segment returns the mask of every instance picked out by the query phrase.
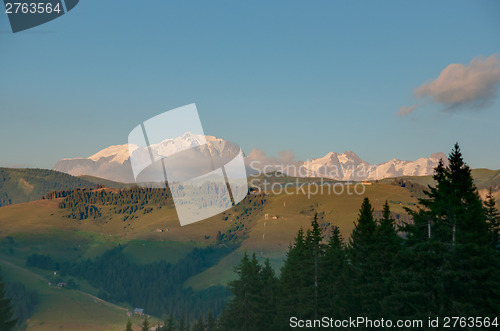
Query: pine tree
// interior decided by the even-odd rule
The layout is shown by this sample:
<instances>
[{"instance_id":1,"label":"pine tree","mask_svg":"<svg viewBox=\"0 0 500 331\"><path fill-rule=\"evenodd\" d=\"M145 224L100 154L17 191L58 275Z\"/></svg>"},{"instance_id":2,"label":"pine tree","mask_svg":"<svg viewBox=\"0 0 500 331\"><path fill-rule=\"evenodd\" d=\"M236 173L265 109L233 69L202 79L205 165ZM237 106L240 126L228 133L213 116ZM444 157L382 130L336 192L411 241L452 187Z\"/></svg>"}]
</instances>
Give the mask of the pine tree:
<instances>
[{"instance_id":1,"label":"pine tree","mask_svg":"<svg viewBox=\"0 0 500 331\"><path fill-rule=\"evenodd\" d=\"M185 315L183 311L180 318L178 321L178 325L177 329L180 331L188 331L189 327L186 325L185 316Z\"/></svg>"},{"instance_id":2,"label":"pine tree","mask_svg":"<svg viewBox=\"0 0 500 331\"><path fill-rule=\"evenodd\" d=\"M382 250L383 255L381 258L383 259L382 263L388 263L399 250L401 249L402 239L397 233L395 221L390 214L390 208L388 202L386 201L383 208L383 215L381 220L380 220L376 230L376 240L378 244L380 250Z\"/></svg>"},{"instance_id":3,"label":"pine tree","mask_svg":"<svg viewBox=\"0 0 500 331\"><path fill-rule=\"evenodd\" d=\"M141 330L144 331L149 331L150 325L149 321L148 320L147 315L146 317L145 315L144 320L142 324Z\"/></svg>"},{"instance_id":4,"label":"pine tree","mask_svg":"<svg viewBox=\"0 0 500 331\"><path fill-rule=\"evenodd\" d=\"M484 203L485 215L488 226L490 241L491 245L496 249L499 249L500 233L500 214L496 206L496 201L493 195L492 189L491 187Z\"/></svg>"},{"instance_id":5,"label":"pine tree","mask_svg":"<svg viewBox=\"0 0 500 331\"><path fill-rule=\"evenodd\" d=\"M301 319L310 319L319 318L320 308L320 303L322 299L323 289L321 288L322 260L326 246L322 243L323 235L317 220L317 215L316 213L310 227L305 236L302 229L299 230L293 243L289 248L285 262L281 270L281 274L279 282L277 311L275 321L275 329L281 329L288 325L290 316L295 316Z\"/></svg>"},{"instance_id":6,"label":"pine tree","mask_svg":"<svg viewBox=\"0 0 500 331\"><path fill-rule=\"evenodd\" d=\"M361 206L357 222L349 240L348 252L351 262L355 268L362 268L368 264L370 256L375 244L376 223L373 216L373 209L368 198L365 197Z\"/></svg>"},{"instance_id":7,"label":"pine tree","mask_svg":"<svg viewBox=\"0 0 500 331\"><path fill-rule=\"evenodd\" d=\"M408 233L408 239L405 243L405 248L398 256L396 266L391 280L394 285L394 294L385 302L390 306L394 316L408 318L420 318L440 316L485 316L493 314L499 310L497 299L500 295L500 278L498 270L498 258L488 244L488 226L484 209L471 175L470 169L464 162L457 143L448 157L448 167L441 161L436 168L434 178L437 185L424 192L426 198L419 199L421 207L415 211L407 210L413 218L413 224L407 224L405 229Z\"/></svg>"},{"instance_id":8,"label":"pine tree","mask_svg":"<svg viewBox=\"0 0 500 331\"><path fill-rule=\"evenodd\" d=\"M0 330L5 331L13 330L17 322L17 320L13 318L13 312L11 303L11 299L6 297L5 292L5 284L0 277Z\"/></svg>"},{"instance_id":9,"label":"pine tree","mask_svg":"<svg viewBox=\"0 0 500 331\"><path fill-rule=\"evenodd\" d=\"M320 282L319 311L322 316L334 316L339 319L348 317L348 304L347 300L348 294L346 285L349 273L345 245L341 235L340 230L337 226L333 226L330 239L320 263Z\"/></svg>"},{"instance_id":10,"label":"pine tree","mask_svg":"<svg viewBox=\"0 0 500 331\"><path fill-rule=\"evenodd\" d=\"M127 322L125 331L133 331L132 327L132 323L130 319L128 319Z\"/></svg>"},{"instance_id":11,"label":"pine tree","mask_svg":"<svg viewBox=\"0 0 500 331\"><path fill-rule=\"evenodd\" d=\"M446 295L451 299L449 314L455 316L495 316L500 310L500 255L490 246L486 246L475 244L468 243L464 244L457 244L451 251L451 256L449 260L450 271L447 275L446 283Z\"/></svg>"},{"instance_id":12,"label":"pine tree","mask_svg":"<svg viewBox=\"0 0 500 331\"><path fill-rule=\"evenodd\" d=\"M483 245L488 244L488 228L485 222L483 206L472 177L470 168L464 163L459 146L456 144L449 157L449 167L448 178L452 188L453 189L450 204L448 211L448 216L452 225L452 243L473 243Z\"/></svg>"},{"instance_id":13,"label":"pine tree","mask_svg":"<svg viewBox=\"0 0 500 331\"><path fill-rule=\"evenodd\" d=\"M306 316L316 319L318 319L318 311L319 307L318 303L319 289L320 260L324 252L324 245L322 245L322 232L318 223L318 215L316 212L312 222L312 227L307 233L305 242L306 252L306 259L304 265L304 272L309 276L309 280L307 286L304 290L309 290L306 294L307 301L304 305L311 308L311 312L306 312Z\"/></svg>"},{"instance_id":14,"label":"pine tree","mask_svg":"<svg viewBox=\"0 0 500 331\"><path fill-rule=\"evenodd\" d=\"M209 312L209 314L207 318L206 329L206 331L215 331L216 329L216 322L212 312Z\"/></svg>"},{"instance_id":15,"label":"pine tree","mask_svg":"<svg viewBox=\"0 0 500 331\"><path fill-rule=\"evenodd\" d=\"M440 192L443 192L448 189L448 185L446 185L446 171L443 160L441 158L435 169L433 177L436 183L436 186L428 186L428 190L422 193L427 197L423 198L419 198L419 203L422 207L415 211L408 208L405 208L408 213L412 218L412 222L405 225L402 229L407 235L407 239L406 244L408 245L420 243L432 238L434 234L436 238L436 231L433 230L435 224L439 225L441 216L438 213L437 209L434 205L434 201L440 196Z\"/></svg>"},{"instance_id":16,"label":"pine tree","mask_svg":"<svg viewBox=\"0 0 500 331\"><path fill-rule=\"evenodd\" d=\"M164 322L165 326L164 328L165 330L166 331L174 331L174 318L172 314L170 314L167 320L166 318Z\"/></svg>"},{"instance_id":17,"label":"pine tree","mask_svg":"<svg viewBox=\"0 0 500 331\"><path fill-rule=\"evenodd\" d=\"M484 210L471 174L471 169L464 163L459 146L456 143L448 158L449 164L446 168L441 160L437 167L433 177L436 182L434 187L429 186L429 190L423 193L428 197L419 199L419 203L423 206L416 211L407 209L413 218L414 224L407 226L406 229L409 233L410 242L420 242L424 240L433 238L440 241L454 245L458 243L475 243L484 246L488 241L488 228L485 222Z\"/></svg>"},{"instance_id":18,"label":"pine tree","mask_svg":"<svg viewBox=\"0 0 500 331\"><path fill-rule=\"evenodd\" d=\"M376 313L375 306L376 306L374 290L377 280L375 274L376 270L373 261L376 250L376 232L377 226L373 216L373 209L367 197L365 197L362 204L359 212L358 221L349 238L348 255L351 265L352 278L351 283L351 310L350 314L353 316L364 316L373 317Z\"/></svg>"},{"instance_id":19,"label":"pine tree","mask_svg":"<svg viewBox=\"0 0 500 331\"><path fill-rule=\"evenodd\" d=\"M309 281L307 275L303 270L306 259L306 254L305 241L303 229L299 229L294 241L289 247L284 264L281 269L278 291L278 298L277 311L275 319L275 328L280 329L289 324L289 320L290 316L295 316L302 319L305 315L304 307L306 302L305 293L305 288L309 286Z\"/></svg>"},{"instance_id":20,"label":"pine tree","mask_svg":"<svg viewBox=\"0 0 500 331\"><path fill-rule=\"evenodd\" d=\"M451 302L447 287L450 271L448 250L444 244L436 240L425 240L422 242L414 243L399 252L395 259L389 280L392 288L392 293L383 300L383 315L393 319L424 319L442 316L449 316Z\"/></svg>"},{"instance_id":21,"label":"pine tree","mask_svg":"<svg viewBox=\"0 0 500 331\"><path fill-rule=\"evenodd\" d=\"M402 247L402 239L398 234L396 228L395 221L390 214L390 208L388 202L386 201L383 208L383 216L378 222L375 234L375 247L370 261L371 267L371 276L374 281L372 289L374 300L373 311L380 315L384 313L383 299L393 293L393 283L390 279L392 269L396 260L396 256Z\"/></svg>"},{"instance_id":22,"label":"pine tree","mask_svg":"<svg viewBox=\"0 0 500 331\"><path fill-rule=\"evenodd\" d=\"M260 274L261 289L259 294L260 298L259 300L260 302L258 316L258 325L260 326L260 330L273 330L273 321L276 314L277 293L278 285L278 280L275 274L274 270L271 265L269 259L265 259L264 265L261 269Z\"/></svg>"},{"instance_id":23,"label":"pine tree","mask_svg":"<svg viewBox=\"0 0 500 331\"><path fill-rule=\"evenodd\" d=\"M202 316L200 316L193 326L192 331L204 331L205 329L205 324L203 320Z\"/></svg>"},{"instance_id":24,"label":"pine tree","mask_svg":"<svg viewBox=\"0 0 500 331\"><path fill-rule=\"evenodd\" d=\"M258 301L262 299L260 295L262 287L261 288L260 273L261 267L257 261L255 254L253 254L251 260L246 251L240 263L235 269L235 272L239 278L229 283L229 288L234 296L233 300L229 303L227 310L222 312L221 323L224 329L236 329L248 331L253 330L259 330L260 326L258 323L261 303Z\"/></svg>"}]
</instances>

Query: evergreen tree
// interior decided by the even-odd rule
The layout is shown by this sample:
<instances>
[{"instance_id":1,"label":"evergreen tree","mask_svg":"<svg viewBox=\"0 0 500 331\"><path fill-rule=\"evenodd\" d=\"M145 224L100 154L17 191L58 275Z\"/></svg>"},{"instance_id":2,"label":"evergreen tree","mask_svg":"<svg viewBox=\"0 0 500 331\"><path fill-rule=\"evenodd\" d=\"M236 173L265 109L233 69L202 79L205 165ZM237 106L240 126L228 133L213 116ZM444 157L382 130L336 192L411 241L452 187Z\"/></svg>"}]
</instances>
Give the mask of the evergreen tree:
<instances>
[{"instance_id":1,"label":"evergreen tree","mask_svg":"<svg viewBox=\"0 0 500 331\"><path fill-rule=\"evenodd\" d=\"M5 292L5 284L0 277L0 330L5 331L13 330L17 322L17 321L13 316L13 312L11 303L11 299L6 297Z\"/></svg>"},{"instance_id":2,"label":"evergreen tree","mask_svg":"<svg viewBox=\"0 0 500 331\"><path fill-rule=\"evenodd\" d=\"M278 284L278 280L275 274L274 270L271 265L269 259L266 259L262 268L261 267L260 276L261 288L259 296L259 300L260 304L259 308L258 325L260 326L260 330L273 330L273 319L276 314L277 292Z\"/></svg>"},{"instance_id":3,"label":"evergreen tree","mask_svg":"<svg viewBox=\"0 0 500 331\"><path fill-rule=\"evenodd\" d=\"M206 327L206 331L215 331L216 329L216 322L212 312L209 312L209 314L207 318Z\"/></svg>"},{"instance_id":4,"label":"evergreen tree","mask_svg":"<svg viewBox=\"0 0 500 331\"><path fill-rule=\"evenodd\" d=\"M316 319L318 318L318 311L319 307L318 303L319 291L319 284L320 262L324 252L324 246L322 243L322 232L318 223L318 215L316 212L312 222L312 227L307 233L305 242L306 256L303 267L303 271L309 279L304 290L308 292L305 295L306 301L305 305L310 308L311 312L306 312L306 316Z\"/></svg>"},{"instance_id":5,"label":"evergreen tree","mask_svg":"<svg viewBox=\"0 0 500 331\"><path fill-rule=\"evenodd\" d=\"M278 302L275 321L275 327L280 329L289 324L289 319L291 315L301 319L312 319L319 318L320 310L324 309L320 305L323 299L322 276L322 261L325 250L325 246L322 242L323 236L317 220L317 215L316 213L311 224L311 229L307 231L305 237L302 229L299 230L293 243L289 248L285 262L281 270L278 292Z\"/></svg>"},{"instance_id":6,"label":"evergreen tree","mask_svg":"<svg viewBox=\"0 0 500 331\"><path fill-rule=\"evenodd\" d=\"M450 267L450 271L446 280L446 294L451 301L450 305L449 315L458 316L496 316L500 310L500 255L490 246L486 246L468 243L466 244L458 244L450 250L451 256L449 260Z\"/></svg>"},{"instance_id":7,"label":"evergreen tree","mask_svg":"<svg viewBox=\"0 0 500 331\"><path fill-rule=\"evenodd\" d=\"M383 299L394 292L393 283L390 278L392 269L396 260L396 256L402 247L402 239L398 234L396 228L395 221L390 214L390 208L387 200L384 205L382 218L378 222L375 234L375 247L370 261L372 274L370 275L374 280L372 289L372 293L375 300L373 310L379 315L384 313Z\"/></svg>"},{"instance_id":8,"label":"evergreen tree","mask_svg":"<svg viewBox=\"0 0 500 331\"><path fill-rule=\"evenodd\" d=\"M165 326L164 327L165 331L174 331L174 319L172 314L170 314L167 320L166 318L164 321Z\"/></svg>"},{"instance_id":9,"label":"evergreen tree","mask_svg":"<svg viewBox=\"0 0 500 331\"><path fill-rule=\"evenodd\" d=\"M395 220L390 216L390 208L388 202L386 201L383 208L383 215L381 220L380 220L376 230L376 240L379 247L378 248L382 254L381 259L383 259L382 263L388 263L392 260L394 255L401 249L402 239L397 233L395 224Z\"/></svg>"},{"instance_id":10,"label":"evergreen tree","mask_svg":"<svg viewBox=\"0 0 500 331\"><path fill-rule=\"evenodd\" d=\"M337 318L344 318L348 317L348 303L346 299L348 295L347 285L349 272L345 247L339 228L333 225L331 238L330 239L320 263L321 267L320 272L320 282L319 311L321 316L334 316Z\"/></svg>"},{"instance_id":11,"label":"evergreen tree","mask_svg":"<svg viewBox=\"0 0 500 331\"><path fill-rule=\"evenodd\" d=\"M149 331L150 325L149 321L148 320L147 315L146 317L145 315L144 320L142 324L141 331Z\"/></svg>"},{"instance_id":12,"label":"evergreen tree","mask_svg":"<svg viewBox=\"0 0 500 331\"><path fill-rule=\"evenodd\" d=\"M412 319L425 320L441 316L497 316L500 306L500 256L489 243L498 240L498 212L491 191L483 206L473 181L470 170L463 160L459 147L455 145L446 164L441 160L435 170L436 185L423 192L417 210L408 210L413 222L409 222L401 229L397 229L387 201L385 202L381 219L375 220L369 198L364 199L348 244L344 245L339 229L333 226L328 244L324 244L316 215L307 233L300 229L289 248L275 288L276 278L268 261L261 267L254 256L251 260L246 253L236 271L239 277L231 284L234 297L222 315L221 324L223 330L288 330L290 316L302 319L312 319L328 316L343 318L354 316L365 316L369 318ZM273 325L267 324L263 318L275 316Z\"/></svg>"},{"instance_id":13,"label":"evergreen tree","mask_svg":"<svg viewBox=\"0 0 500 331\"><path fill-rule=\"evenodd\" d=\"M485 222L483 206L472 177L470 168L463 160L459 146L456 144L449 157L449 170L447 174L452 190L449 205L447 209L449 218L452 225L452 243L472 243L482 245L488 244L488 228Z\"/></svg>"},{"instance_id":14,"label":"evergreen tree","mask_svg":"<svg viewBox=\"0 0 500 331\"><path fill-rule=\"evenodd\" d=\"M281 269L278 291L278 298L277 311L275 321L275 329L283 329L283 326L288 325L290 316L295 316L302 319L305 316L304 307L306 301L305 296L305 288L309 286L307 277L303 270L306 258L306 254L305 241L303 229L299 229L294 241L289 247L284 264Z\"/></svg>"},{"instance_id":15,"label":"evergreen tree","mask_svg":"<svg viewBox=\"0 0 500 331\"><path fill-rule=\"evenodd\" d=\"M375 234L377 226L373 216L373 209L368 198L365 197L361 206L357 222L349 240L349 244L348 251L351 262L356 269L363 269L369 262L369 260L374 248L376 239Z\"/></svg>"},{"instance_id":16,"label":"evergreen tree","mask_svg":"<svg viewBox=\"0 0 500 331\"><path fill-rule=\"evenodd\" d=\"M500 214L496 206L496 201L493 195L492 189L491 187L484 203L485 215L488 226L490 241L491 245L496 249L500 248L499 247L500 235Z\"/></svg>"},{"instance_id":17,"label":"evergreen tree","mask_svg":"<svg viewBox=\"0 0 500 331\"><path fill-rule=\"evenodd\" d=\"M472 243L483 245L488 243L488 228L485 222L484 210L472 177L470 168L464 163L459 146L456 143L448 158L449 164L446 168L442 160L437 166L433 177L436 182L434 187L429 186L429 190L423 193L428 197L419 199L421 207L416 211L407 209L413 219L414 223L406 228L409 233L410 242L419 242L431 238L454 245L458 243Z\"/></svg>"},{"instance_id":18,"label":"evergreen tree","mask_svg":"<svg viewBox=\"0 0 500 331\"><path fill-rule=\"evenodd\" d=\"M22 326L24 323L34 311L39 300L37 291L27 289L23 283L17 282L6 282L4 290L5 290L5 296L11 298L11 303L13 314L17 320L16 328Z\"/></svg>"},{"instance_id":19,"label":"evergreen tree","mask_svg":"<svg viewBox=\"0 0 500 331\"><path fill-rule=\"evenodd\" d=\"M485 316L498 313L498 298L500 294L500 279L498 271L498 258L488 244L488 226L484 209L473 181L469 167L464 162L457 143L449 156L447 166L441 161L436 168L434 178L437 185L424 192L426 198L419 199L421 206L416 211L408 210L414 222L406 225L405 229L408 233L408 239L405 244L405 248L398 257L396 267L391 278L395 289L394 293L387 301L396 317L419 318L441 316Z\"/></svg>"},{"instance_id":20,"label":"evergreen tree","mask_svg":"<svg viewBox=\"0 0 500 331\"><path fill-rule=\"evenodd\" d=\"M392 293L383 300L383 313L387 318L408 319L424 319L442 316L449 316L451 302L447 287L450 271L448 250L444 244L436 240L426 240L407 247L398 253L389 278L392 288Z\"/></svg>"},{"instance_id":21,"label":"evergreen tree","mask_svg":"<svg viewBox=\"0 0 500 331\"><path fill-rule=\"evenodd\" d=\"M132 327L132 323L130 319L128 319L127 322L125 331L133 331Z\"/></svg>"},{"instance_id":22,"label":"evergreen tree","mask_svg":"<svg viewBox=\"0 0 500 331\"><path fill-rule=\"evenodd\" d=\"M362 204L359 212L358 221L349 238L348 255L351 266L351 281L350 292L351 290L350 313L353 316L364 316L373 317L376 313L375 306L376 306L374 290L379 281L376 277L376 272L373 260L376 249L376 232L377 226L373 214L373 209L367 197L365 197Z\"/></svg>"},{"instance_id":23,"label":"evergreen tree","mask_svg":"<svg viewBox=\"0 0 500 331\"><path fill-rule=\"evenodd\" d=\"M435 187L429 185L428 190L423 192L426 198L418 198L419 204L423 207L419 207L417 211L405 208L408 213L412 218L412 222L405 224L402 229L407 235L406 245L410 245L419 243L436 236L437 228L435 228L433 232L434 225L440 226L440 217L438 209L434 205L434 200L440 196L440 192L443 192L448 189L448 185L446 185L446 171L443 160L441 159L435 169L433 177L436 183Z\"/></svg>"},{"instance_id":24,"label":"evergreen tree","mask_svg":"<svg viewBox=\"0 0 500 331\"><path fill-rule=\"evenodd\" d=\"M260 280L260 273L261 267L257 261L255 254L253 254L251 260L246 251L240 263L235 269L235 272L239 278L229 283L230 290L234 296L233 300L229 304L227 310L223 311L221 318L221 324L224 329L233 330L233 329L246 330L260 330L259 320L259 316L261 304L261 296L262 284Z\"/></svg>"},{"instance_id":25,"label":"evergreen tree","mask_svg":"<svg viewBox=\"0 0 500 331\"><path fill-rule=\"evenodd\" d=\"M203 320L202 316L200 316L193 326L192 331L204 331L205 329L205 324Z\"/></svg>"},{"instance_id":26,"label":"evergreen tree","mask_svg":"<svg viewBox=\"0 0 500 331\"><path fill-rule=\"evenodd\" d=\"M189 331L189 327L187 324L186 326L185 315L183 311L180 318L178 321L178 327L177 327L179 331Z\"/></svg>"}]
</instances>

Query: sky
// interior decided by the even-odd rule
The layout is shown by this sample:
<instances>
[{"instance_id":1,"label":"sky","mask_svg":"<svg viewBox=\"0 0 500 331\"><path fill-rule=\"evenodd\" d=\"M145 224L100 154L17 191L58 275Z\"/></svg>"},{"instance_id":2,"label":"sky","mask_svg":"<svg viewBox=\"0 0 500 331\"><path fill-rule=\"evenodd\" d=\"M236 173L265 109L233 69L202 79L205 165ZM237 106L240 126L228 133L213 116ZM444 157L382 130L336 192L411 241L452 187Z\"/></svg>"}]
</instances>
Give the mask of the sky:
<instances>
[{"instance_id":1,"label":"sky","mask_svg":"<svg viewBox=\"0 0 500 331\"><path fill-rule=\"evenodd\" d=\"M73 10L59 18L35 28L13 34L5 12L0 13L0 166L52 168L60 158L87 157L110 145L125 144L130 131L142 122L167 110L195 103L205 132L240 145L247 154L254 148L275 156L281 151L291 151L298 160L322 157L329 152L353 151L369 163L382 163L394 158L412 160L438 152L448 153L456 142L460 143L466 162L473 168L500 169L500 1L161 1L82 0Z\"/></svg>"}]
</instances>

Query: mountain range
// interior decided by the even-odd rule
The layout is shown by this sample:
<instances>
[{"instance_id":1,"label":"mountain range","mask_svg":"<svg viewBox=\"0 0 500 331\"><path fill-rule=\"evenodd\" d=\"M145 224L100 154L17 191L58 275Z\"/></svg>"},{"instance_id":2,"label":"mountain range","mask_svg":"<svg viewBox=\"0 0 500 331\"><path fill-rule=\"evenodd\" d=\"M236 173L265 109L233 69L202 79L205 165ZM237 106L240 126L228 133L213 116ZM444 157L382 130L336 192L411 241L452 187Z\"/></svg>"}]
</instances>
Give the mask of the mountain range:
<instances>
[{"instance_id":1,"label":"mountain range","mask_svg":"<svg viewBox=\"0 0 500 331\"><path fill-rule=\"evenodd\" d=\"M432 174L440 159L447 160L446 156L442 153L435 153L414 161L406 161L395 159L379 164L370 164L351 151L340 153L330 152L323 157L304 161L290 161L286 162L265 157L253 151L244 157L248 175L261 172L280 171L294 177L321 177L343 181L352 180L374 180L391 177L410 176L423 176ZM140 149L146 149L136 145L122 144L108 147L87 158L81 158L63 159L57 162L53 169L76 176L88 175L126 183L135 182L131 164L130 152L135 153ZM213 158L228 160L239 152L238 146L223 139L210 136L203 136L187 132L181 136L171 139L167 139L157 144L149 146L150 152L155 156L169 156L178 152L198 146L206 141L208 145L203 145L199 148L194 150L198 153L206 153L208 147Z\"/></svg>"}]
</instances>

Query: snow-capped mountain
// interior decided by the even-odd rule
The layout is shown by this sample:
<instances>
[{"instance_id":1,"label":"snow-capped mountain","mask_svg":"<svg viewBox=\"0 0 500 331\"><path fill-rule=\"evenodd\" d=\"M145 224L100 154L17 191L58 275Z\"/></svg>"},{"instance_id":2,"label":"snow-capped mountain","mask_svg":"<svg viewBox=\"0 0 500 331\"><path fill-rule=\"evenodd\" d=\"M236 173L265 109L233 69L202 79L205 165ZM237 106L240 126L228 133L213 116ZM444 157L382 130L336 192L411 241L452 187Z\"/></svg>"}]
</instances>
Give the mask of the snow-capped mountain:
<instances>
[{"instance_id":1,"label":"snow-capped mountain","mask_svg":"<svg viewBox=\"0 0 500 331\"><path fill-rule=\"evenodd\" d=\"M447 160L446 156L442 153L436 153L426 158L421 158L415 161L404 161L396 159L380 164L370 164L364 161L351 151L347 151L341 154L331 152L322 158L313 159L304 163L304 168L309 171L306 176L324 177L341 180L373 180L391 177L410 176L423 176L432 174L440 159Z\"/></svg>"},{"instance_id":2,"label":"snow-capped mountain","mask_svg":"<svg viewBox=\"0 0 500 331\"><path fill-rule=\"evenodd\" d=\"M328 153L327 155L321 158L309 160L304 163L304 168L308 170L307 177L313 176L316 177L323 177L341 180L358 180L367 179L369 173L373 170L373 166L359 158L353 151L347 151L340 154L333 152Z\"/></svg>"},{"instance_id":3,"label":"snow-capped mountain","mask_svg":"<svg viewBox=\"0 0 500 331\"><path fill-rule=\"evenodd\" d=\"M170 156L185 150L191 150L200 155L207 153L210 147L210 153L214 158L221 159L233 158L239 151L239 147L222 139L211 136L204 136L186 132L181 136L171 139L166 139L160 143L149 145L150 149L133 144L114 145L106 148L87 158L80 158L62 159L56 163L53 170L64 172L75 176L86 175L94 176L121 182L135 182L132 168L130 155L140 155L142 152L149 156L149 149L155 159Z\"/></svg>"},{"instance_id":4,"label":"snow-capped mountain","mask_svg":"<svg viewBox=\"0 0 500 331\"><path fill-rule=\"evenodd\" d=\"M198 135L187 132L181 136L173 139L167 139L159 143L150 145L149 149L131 144L110 146L87 158L63 159L57 162L53 169L76 176L89 175L121 182L134 182L130 154L150 153L156 158L176 155L185 150L192 150L195 156L210 153L215 160L231 160L239 151L239 147L225 140L211 136ZM435 153L429 157L421 158L415 161L404 161L396 159L380 164L370 164L364 161L352 151L341 153L330 152L323 157L306 161L296 161L284 162L257 155L253 152L245 157L248 173L253 174L263 171L269 171L278 170L297 177L322 177L340 180L372 180L390 177L409 176L422 176L432 174L440 159L446 160L446 156L442 153Z\"/></svg>"}]
</instances>

